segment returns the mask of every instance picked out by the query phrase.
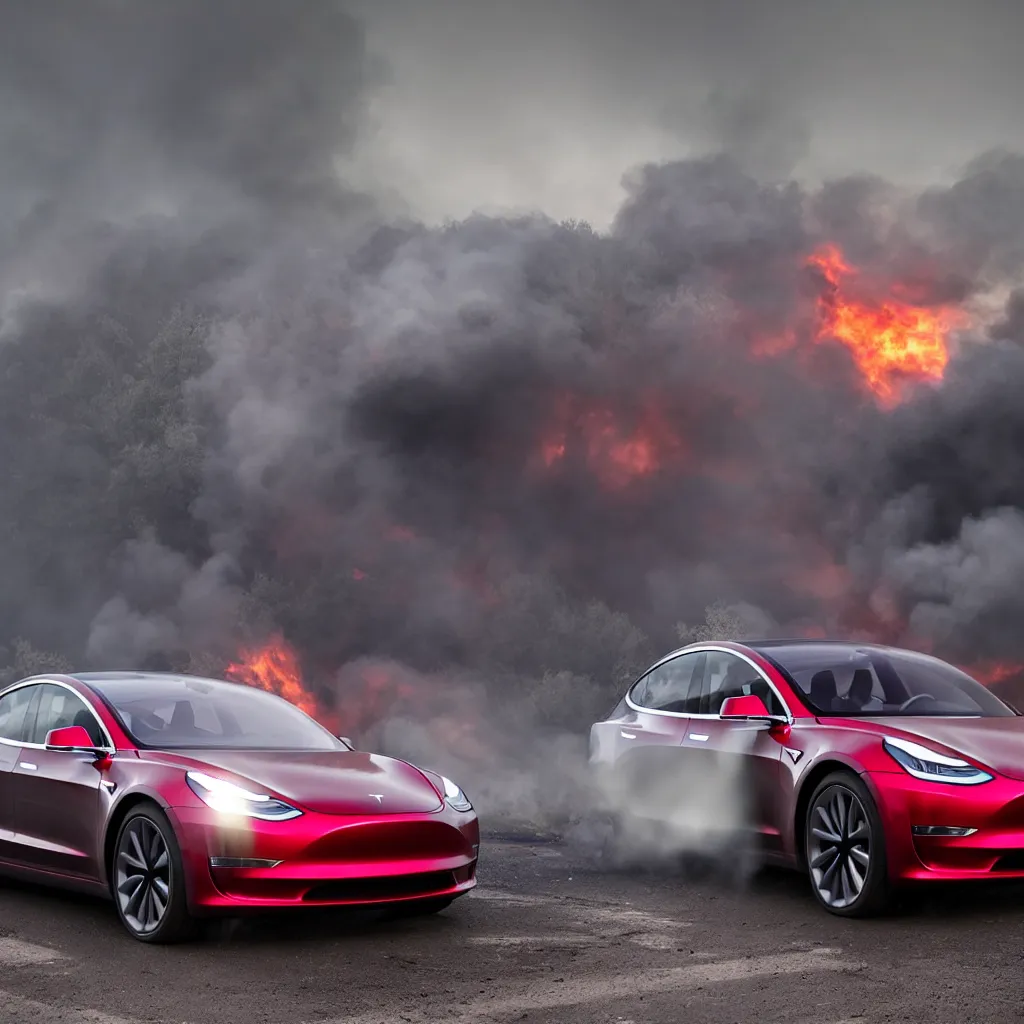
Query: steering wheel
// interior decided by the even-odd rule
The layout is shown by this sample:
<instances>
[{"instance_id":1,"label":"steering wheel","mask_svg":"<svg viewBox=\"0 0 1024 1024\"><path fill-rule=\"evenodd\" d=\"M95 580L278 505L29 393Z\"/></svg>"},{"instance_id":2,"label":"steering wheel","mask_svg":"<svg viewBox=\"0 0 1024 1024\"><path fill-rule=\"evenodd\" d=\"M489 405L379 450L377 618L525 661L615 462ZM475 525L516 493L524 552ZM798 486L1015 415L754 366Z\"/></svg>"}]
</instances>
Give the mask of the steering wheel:
<instances>
[{"instance_id":1,"label":"steering wheel","mask_svg":"<svg viewBox=\"0 0 1024 1024\"><path fill-rule=\"evenodd\" d=\"M902 713L917 701L924 699L929 699L933 701L938 701L932 694L924 693L920 694L916 694L900 705L899 712Z\"/></svg>"},{"instance_id":2,"label":"steering wheel","mask_svg":"<svg viewBox=\"0 0 1024 1024\"><path fill-rule=\"evenodd\" d=\"M141 726L141 731L151 735L162 732L167 728L167 723L154 713L146 711L135 711L132 715L132 727L134 731L139 732Z\"/></svg>"}]
</instances>

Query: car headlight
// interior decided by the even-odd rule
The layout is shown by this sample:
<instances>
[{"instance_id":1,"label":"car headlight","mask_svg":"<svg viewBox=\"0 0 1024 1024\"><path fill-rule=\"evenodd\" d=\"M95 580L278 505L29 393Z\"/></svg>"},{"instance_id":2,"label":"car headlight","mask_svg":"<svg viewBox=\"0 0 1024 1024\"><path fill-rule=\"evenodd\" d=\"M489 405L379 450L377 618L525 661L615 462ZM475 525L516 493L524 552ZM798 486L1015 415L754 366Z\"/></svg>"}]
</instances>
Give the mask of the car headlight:
<instances>
[{"instance_id":1,"label":"car headlight","mask_svg":"<svg viewBox=\"0 0 1024 1024\"><path fill-rule=\"evenodd\" d=\"M472 810L472 805L468 798L458 785L449 779L442 776L441 778L443 783L446 800L452 808L458 811L467 811Z\"/></svg>"},{"instance_id":2,"label":"car headlight","mask_svg":"<svg viewBox=\"0 0 1024 1024\"><path fill-rule=\"evenodd\" d=\"M885 737L883 741L886 751L913 777L928 781L950 783L964 785L975 785L992 780L993 776L961 759L952 758L907 740Z\"/></svg>"},{"instance_id":3,"label":"car headlight","mask_svg":"<svg viewBox=\"0 0 1024 1024\"><path fill-rule=\"evenodd\" d=\"M284 821L300 816L302 812L289 804L265 794L255 793L234 784L198 771L187 771L186 780L190 788L205 804L215 810L227 814L249 817L269 821Z\"/></svg>"}]
</instances>

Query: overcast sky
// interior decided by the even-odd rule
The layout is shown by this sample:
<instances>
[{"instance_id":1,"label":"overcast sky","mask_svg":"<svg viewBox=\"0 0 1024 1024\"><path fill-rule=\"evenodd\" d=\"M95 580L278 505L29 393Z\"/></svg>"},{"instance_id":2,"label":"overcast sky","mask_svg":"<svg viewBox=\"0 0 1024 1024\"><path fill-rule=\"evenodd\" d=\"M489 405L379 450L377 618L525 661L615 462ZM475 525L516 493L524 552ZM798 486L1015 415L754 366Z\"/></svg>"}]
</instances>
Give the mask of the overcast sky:
<instances>
[{"instance_id":1,"label":"overcast sky","mask_svg":"<svg viewBox=\"0 0 1024 1024\"><path fill-rule=\"evenodd\" d=\"M1024 3L1013 0L506 0L350 0L367 27L367 46L386 61L386 81L373 89L360 143L343 168L346 175L430 220L465 214L474 209L531 208L605 225L622 197L622 175L637 164L724 146L740 154L757 174L817 177L864 170L914 184L950 177L968 160L989 147L1019 147L1024 137L1024 63L1020 59Z\"/></svg>"}]
</instances>

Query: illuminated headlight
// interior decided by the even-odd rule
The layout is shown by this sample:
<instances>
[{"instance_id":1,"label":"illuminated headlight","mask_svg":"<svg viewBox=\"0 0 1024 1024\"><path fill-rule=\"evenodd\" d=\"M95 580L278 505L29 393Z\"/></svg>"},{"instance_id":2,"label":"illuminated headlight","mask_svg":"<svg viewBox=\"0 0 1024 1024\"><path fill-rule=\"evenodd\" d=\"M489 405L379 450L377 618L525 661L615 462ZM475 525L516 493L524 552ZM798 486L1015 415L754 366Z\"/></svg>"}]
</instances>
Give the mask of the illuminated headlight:
<instances>
[{"instance_id":1,"label":"illuminated headlight","mask_svg":"<svg viewBox=\"0 0 1024 1024\"><path fill-rule=\"evenodd\" d=\"M302 812L289 804L265 794L255 793L234 784L197 771L187 771L186 781L194 793L208 806L217 811L225 814L249 817L269 821L284 821L300 816Z\"/></svg>"},{"instance_id":2,"label":"illuminated headlight","mask_svg":"<svg viewBox=\"0 0 1024 1024\"><path fill-rule=\"evenodd\" d=\"M454 809L458 811L468 811L472 809L472 804L459 786L449 779L442 776L442 781L444 786L445 798L449 805Z\"/></svg>"},{"instance_id":3,"label":"illuminated headlight","mask_svg":"<svg viewBox=\"0 0 1024 1024\"><path fill-rule=\"evenodd\" d=\"M915 743L900 739L886 737L883 741L886 750L910 775L921 780L966 785L976 785L992 780L993 776L961 759L952 758Z\"/></svg>"}]
</instances>

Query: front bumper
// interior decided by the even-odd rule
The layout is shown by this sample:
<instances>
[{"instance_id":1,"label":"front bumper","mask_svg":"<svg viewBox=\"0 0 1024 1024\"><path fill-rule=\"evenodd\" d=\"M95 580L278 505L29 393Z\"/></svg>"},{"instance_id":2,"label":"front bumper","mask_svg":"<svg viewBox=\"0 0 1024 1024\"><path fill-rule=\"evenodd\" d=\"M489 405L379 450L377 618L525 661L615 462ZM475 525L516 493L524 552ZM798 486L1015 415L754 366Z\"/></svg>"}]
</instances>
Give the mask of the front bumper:
<instances>
[{"instance_id":1,"label":"front bumper","mask_svg":"<svg viewBox=\"0 0 1024 1024\"><path fill-rule=\"evenodd\" d=\"M864 778L874 792L885 830L890 879L900 881L1024 878L1024 783L996 776L992 781L973 786L926 782L899 771L870 773ZM975 829L967 836L914 835L913 828L924 826Z\"/></svg>"},{"instance_id":2,"label":"front bumper","mask_svg":"<svg viewBox=\"0 0 1024 1024\"><path fill-rule=\"evenodd\" d=\"M437 813L378 816L345 816L309 813L281 823L225 816L203 806L174 807L169 809L181 849L190 909L194 914L304 906L360 906L459 895L475 887L480 830L475 812L459 813L446 806ZM260 866L213 866L218 862L267 862Z\"/></svg>"}]
</instances>

